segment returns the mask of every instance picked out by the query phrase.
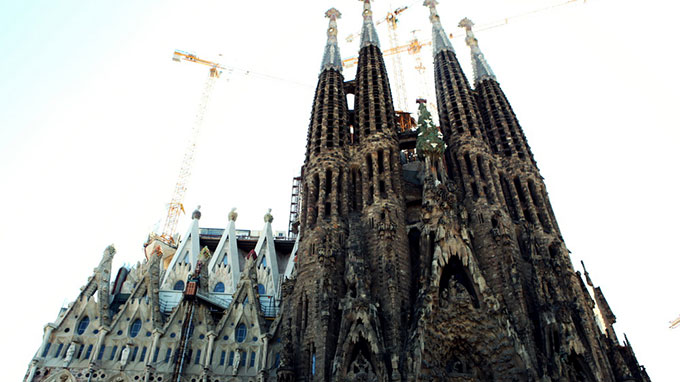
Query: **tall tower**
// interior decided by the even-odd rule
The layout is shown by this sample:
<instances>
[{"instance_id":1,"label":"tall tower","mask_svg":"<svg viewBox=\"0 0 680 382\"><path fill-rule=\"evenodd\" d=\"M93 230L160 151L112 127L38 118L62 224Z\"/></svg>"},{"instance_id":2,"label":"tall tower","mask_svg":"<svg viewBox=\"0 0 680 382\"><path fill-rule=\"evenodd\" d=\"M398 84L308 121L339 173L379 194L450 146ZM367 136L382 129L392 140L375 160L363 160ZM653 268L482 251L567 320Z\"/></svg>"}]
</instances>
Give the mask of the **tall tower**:
<instances>
[{"instance_id":1,"label":"tall tower","mask_svg":"<svg viewBox=\"0 0 680 382\"><path fill-rule=\"evenodd\" d=\"M430 20L432 24L435 77L435 85L442 133L448 146L445 155L450 177L455 183L455 195L462 205L461 224L468 226L474 234L471 241L481 268L491 289L503 298L509 307L511 323L527 346L530 359L534 361L532 329L529 317L534 314L526 296L532 285L524 285L518 274L527 269L520 266L518 243L513 225L516 214L503 203L509 184L489 146L486 132L473 91L460 65L450 41L442 26L436 7L437 0L425 0L424 5L430 8ZM488 65L481 68L488 70Z\"/></svg>"},{"instance_id":2,"label":"tall tower","mask_svg":"<svg viewBox=\"0 0 680 382\"><path fill-rule=\"evenodd\" d=\"M342 15L334 8L325 12L329 22L327 34L328 38L324 53L309 126L306 159L302 172L302 210L297 265L298 272L294 288L286 298L290 314L286 323L290 332L287 339L295 350L290 359L284 359L284 364L295 365L294 369L280 373L280 378L286 380L291 372L321 380L328 380L335 351L340 321L339 300L344 294L343 276L345 267L344 244L346 240L348 227L348 209L346 193L348 176L349 132L347 99L345 94L341 59L337 41L337 20Z\"/></svg>"},{"instance_id":3,"label":"tall tower","mask_svg":"<svg viewBox=\"0 0 680 382\"><path fill-rule=\"evenodd\" d=\"M399 354L404 342L410 295L410 268L405 226L405 207L402 189L398 134L392 96L386 69L373 21L370 0L363 0L363 21L356 81L355 113L356 117L355 144L351 166L362 173L362 208L359 212L363 235L365 261L371 276L370 294L378 304L379 315L383 324L388 372L398 379Z\"/></svg>"}]
</instances>

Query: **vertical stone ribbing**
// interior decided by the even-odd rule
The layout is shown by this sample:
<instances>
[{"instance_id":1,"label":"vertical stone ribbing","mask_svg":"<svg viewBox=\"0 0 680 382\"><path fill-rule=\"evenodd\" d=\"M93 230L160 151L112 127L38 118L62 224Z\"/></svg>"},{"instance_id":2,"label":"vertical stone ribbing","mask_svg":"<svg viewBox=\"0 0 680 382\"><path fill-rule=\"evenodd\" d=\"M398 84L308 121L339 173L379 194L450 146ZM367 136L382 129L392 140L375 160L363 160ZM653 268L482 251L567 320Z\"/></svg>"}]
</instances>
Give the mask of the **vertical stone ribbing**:
<instances>
[{"instance_id":1,"label":"vertical stone ribbing","mask_svg":"<svg viewBox=\"0 0 680 382\"><path fill-rule=\"evenodd\" d=\"M355 134L360 134L360 143L353 147L352 166L361 177L362 193L361 223L365 233L365 249L366 263L372 276L370 293L379 304L381 320L384 324L383 336L389 361L386 366L391 375L398 375L400 351L405 339L405 318L408 312L410 291L410 264L405 223L405 203L403 198L401 180L401 165L398 160L399 146L397 136L397 126L392 97L382 53L376 44L368 44L360 50L356 80L357 88L355 100L356 126Z\"/></svg>"},{"instance_id":2,"label":"vertical stone ribbing","mask_svg":"<svg viewBox=\"0 0 680 382\"><path fill-rule=\"evenodd\" d=\"M290 342L294 350L289 371L293 371L298 378L321 380L329 380L332 362L336 349L341 317L338 308L340 301L345 292L344 277L345 261L344 246L346 240L349 208L347 194L349 187L349 115L339 52L337 46L337 30L336 19L341 16L337 10L331 9L325 15L330 18L327 43L317 86L309 124L306 158L302 171L302 212L297 260L297 278L289 297L290 305L284 316L284 326L291 334Z\"/></svg>"},{"instance_id":3,"label":"vertical stone ribbing","mask_svg":"<svg viewBox=\"0 0 680 382\"><path fill-rule=\"evenodd\" d=\"M527 160L530 163L535 163L529 146L515 114L506 97L499 85L494 79L484 79L477 83L475 91L484 124L484 128L487 136L490 148L494 153L509 157L515 155L519 158Z\"/></svg>"}]
</instances>

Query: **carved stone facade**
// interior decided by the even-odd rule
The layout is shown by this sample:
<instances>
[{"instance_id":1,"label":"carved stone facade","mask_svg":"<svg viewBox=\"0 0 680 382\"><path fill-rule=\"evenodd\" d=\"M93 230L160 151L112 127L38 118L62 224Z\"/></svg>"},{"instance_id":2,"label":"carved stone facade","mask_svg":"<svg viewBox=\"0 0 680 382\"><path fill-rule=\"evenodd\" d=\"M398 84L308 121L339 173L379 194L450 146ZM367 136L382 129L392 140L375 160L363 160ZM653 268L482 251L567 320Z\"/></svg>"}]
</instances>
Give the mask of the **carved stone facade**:
<instances>
[{"instance_id":1,"label":"carved stone facade","mask_svg":"<svg viewBox=\"0 0 680 382\"><path fill-rule=\"evenodd\" d=\"M235 227L236 213L232 210L226 230L200 229L198 210L187 234L176 249L149 238L146 261L111 278L111 263L115 250L110 246L77 299L45 328L44 340L29 367L24 381L148 381L224 381L358 381L375 382L454 381L458 382L519 381L650 381L627 341L620 345L613 328L615 317L602 292L585 272L586 283L573 267L534 158L514 112L477 44L470 19L461 21L472 53L474 80L471 86L441 25L433 0L425 1L431 12L439 128L420 99L418 126L406 113L395 111L388 78L373 21L369 0L364 0L363 25L356 79L345 80L337 40L338 10L328 10L328 37L312 109L305 160L301 176L302 204L297 241L277 239L271 230L272 216L267 212L263 232L256 241L239 234ZM347 103L349 93L355 95L353 109Z\"/></svg>"},{"instance_id":2,"label":"carved stone facade","mask_svg":"<svg viewBox=\"0 0 680 382\"><path fill-rule=\"evenodd\" d=\"M152 235L146 245L147 259L131 268L121 268L114 279L110 279L111 263L116 250L111 246L105 250L101 261L75 301L60 312L56 321L46 326L43 341L27 371L25 381L68 382L144 382L183 381L199 382L261 381L274 379L282 347L279 338L280 281L292 271L296 249L294 241L273 233L271 225L273 218L267 213L263 230L254 237L251 231L235 230L236 213L231 212L227 229L213 229L199 228L200 213L195 211L190 229L176 248L164 246Z\"/></svg>"},{"instance_id":3,"label":"carved stone facade","mask_svg":"<svg viewBox=\"0 0 680 382\"><path fill-rule=\"evenodd\" d=\"M285 348L278 377L285 381L649 381L644 368L639 366L628 343L619 344L612 328L615 319L600 289L585 284L572 265L548 199L546 189L516 116L479 48L470 20L463 20L475 68L474 88L469 83L435 11L436 0L424 2L431 9L436 90L440 124L438 133L422 99L417 132L403 115L394 111L387 73L371 17L370 0L364 0L364 20L356 78L347 82L341 75L342 68L325 55L313 106L306 159L301 180L303 188L298 260L293 277L286 281L282 318ZM326 51L338 49L335 41L337 12L332 10ZM346 94L355 94L353 111L346 104ZM339 143L335 137L350 137Z\"/></svg>"}]
</instances>

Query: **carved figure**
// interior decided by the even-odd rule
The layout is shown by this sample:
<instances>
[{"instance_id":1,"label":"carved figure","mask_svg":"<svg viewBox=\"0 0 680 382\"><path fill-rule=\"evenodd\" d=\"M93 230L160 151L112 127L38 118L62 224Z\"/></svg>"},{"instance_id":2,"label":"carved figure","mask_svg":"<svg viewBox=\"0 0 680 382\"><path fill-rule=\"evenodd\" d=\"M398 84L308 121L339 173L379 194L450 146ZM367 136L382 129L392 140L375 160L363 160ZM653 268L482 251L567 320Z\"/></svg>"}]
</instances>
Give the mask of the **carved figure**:
<instances>
[{"instance_id":1,"label":"carved figure","mask_svg":"<svg viewBox=\"0 0 680 382\"><path fill-rule=\"evenodd\" d=\"M69 348L67 350L66 356L64 360L63 366L66 367L67 367L73 358L75 351L75 343L71 343L69 346Z\"/></svg>"},{"instance_id":2,"label":"carved figure","mask_svg":"<svg viewBox=\"0 0 680 382\"><path fill-rule=\"evenodd\" d=\"M130 349L129 351L129 346L125 346L122 351L121 355L120 366L122 370L126 365L128 361L129 355Z\"/></svg>"},{"instance_id":3,"label":"carved figure","mask_svg":"<svg viewBox=\"0 0 680 382\"><path fill-rule=\"evenodd\" d=\"M233 371L232 374L235 375L237 374L241 359L241 351L236 349L235 354L233 367Z\"/></svg>"}]
</instances>

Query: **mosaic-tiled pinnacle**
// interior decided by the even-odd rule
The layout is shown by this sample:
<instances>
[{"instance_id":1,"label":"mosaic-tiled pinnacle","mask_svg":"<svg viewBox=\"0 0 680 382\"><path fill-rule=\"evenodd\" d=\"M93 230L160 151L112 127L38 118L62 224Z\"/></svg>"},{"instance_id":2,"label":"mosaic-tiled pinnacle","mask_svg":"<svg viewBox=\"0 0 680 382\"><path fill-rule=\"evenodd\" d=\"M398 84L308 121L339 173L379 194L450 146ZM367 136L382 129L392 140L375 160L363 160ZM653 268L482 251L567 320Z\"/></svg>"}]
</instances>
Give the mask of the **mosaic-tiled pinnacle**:
<instances>
[{"instance_id":1,"label":"mosaic-tiled pinnacle","mask_svg":"<svg viewBox=\"0 0 680 382\"><path fill-rule=\"evenodd\" d=\"M484 79L490 78L495 80L496 79L495 75L489 65L479 47L478 42L472 31L474 24L470 19L464 18L459 22L459 27L466 29L466 44L470 47L471 51L472 64L474 73L474 82L476 83Z\"/></svg>"},{"instance_id":2,"label":"mosaic-tiled pinnacle","mask_svg":"<svg viewBox=\"0 0 680 382\"><path fill-rule=\"evenodd\" d=\"M327 32L328 39L324 51L321 67L321 72L331 69L342 72L342 60L339 49L337 37L338 33L337 28L337 19L341 18L341 14L336 8L332 8L327 11L325 15L329 20L329 26Z\"/></svg>"},{"instance_id":3,"label":"mosaic-tiled pinnacle","mask_svg":"<svg viewBox=\"0 0 680 382\"><path fill-rule=\"evenodd\" d=\"M380 43L378 37L373 21L372 16L373 14L371 8L370 0L359 0L364 2L362 33L361 31L361 41L360 48L371 45L376 45L374 46L380 47Z\"/></svg>"},{"instance_id":4,"label":"mosaic-tiled pinnacle","mask_svg":"<svg viewBox=\"0 0 680 382\"><path fill-rule=\"evenodd\" d=\"M432 24L432 28L433 38L432 37L433 55L435 56L442 51L448 50L453 52L454 50L448 36L444 30L441 24L439 16L436 9L437 0L425 0L423 5L429 7L430 11L430 20Z\"/></svg>"}]
</instances>

